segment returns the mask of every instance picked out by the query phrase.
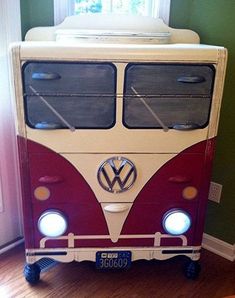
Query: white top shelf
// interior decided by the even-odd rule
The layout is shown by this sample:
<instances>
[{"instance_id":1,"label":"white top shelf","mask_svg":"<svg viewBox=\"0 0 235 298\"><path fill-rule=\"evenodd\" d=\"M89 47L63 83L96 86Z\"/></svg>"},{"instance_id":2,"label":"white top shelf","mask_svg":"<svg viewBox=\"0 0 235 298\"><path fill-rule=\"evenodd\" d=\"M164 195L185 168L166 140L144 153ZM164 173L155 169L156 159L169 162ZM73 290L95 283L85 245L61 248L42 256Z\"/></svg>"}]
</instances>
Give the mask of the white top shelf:
<instances>
[{"instance_id":1,"label":"white top shelf","mask_svg":"<svg viewBox=\"0 0 235 298\"><path fill-rule=\"evenodd\" d=\"M150 32L137 32L131 31L99 30L88 30L82 29L84 30L70 29L60 29L55 32L56 36L56 41L72 40L80 42L86 42L92 43L90 42L107 43L138 43L163 44L170 43L171 32L156 32L158 33Z\"/></svg>"},{"instance_id":2,"label":"white top shelf","mask_svg":"<svg viewBox=\"0 0 235 298\"><path fill-rule=\"evenodd\" d=\"M186 43L197 44L200 42L198 34L193 31L185 29L175 29L168 26L160 19L140 16L106 15L97 14L92 15L83 15L67 17L62 23L56 26L46 27L37 27L29 30L25 37L26 41L64 41L71 40L75 42L86 43L115 43L158 44L163 44Z\"/></svg>"}]
</instances>

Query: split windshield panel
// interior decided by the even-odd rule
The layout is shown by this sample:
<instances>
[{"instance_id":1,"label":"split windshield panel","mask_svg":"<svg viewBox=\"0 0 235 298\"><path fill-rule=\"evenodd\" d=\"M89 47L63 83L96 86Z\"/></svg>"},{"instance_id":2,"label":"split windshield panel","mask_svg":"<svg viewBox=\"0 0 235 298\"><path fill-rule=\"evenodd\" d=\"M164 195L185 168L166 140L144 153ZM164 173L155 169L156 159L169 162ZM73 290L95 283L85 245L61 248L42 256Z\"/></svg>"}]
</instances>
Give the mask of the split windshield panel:
<instances>
[{"instance_id":1,"label":"split windshield panel","mask_svg":"<svg viewBox=\"0 0 235 298\"><path fill-rule=\"evenodd\" d=\"M115 123L116 119L116 67L110 63L92 63L86 62L82 63L58 62L36 62L32 61L26 63L23 67L25 116L27 125L33 128L44 129L50 129L71 128L69 129L82 128L107 129L112 127Z\"/></svg>"},{"instance_id":2,"label":"split windshield panel","mask_svg":"<svg viewBox=\"0 0 235 298\"><path fill-rule=\"evenodd\" d=\"M124 100L123 107L123 122L126 127L131 128L157 128L166 130L172 128L182 130L201 128L207 126L209 120L214 76L214 67L210 65L176 64L148 64L134 63L128 65L125 72Z\"/></svg>"}]
</instances>

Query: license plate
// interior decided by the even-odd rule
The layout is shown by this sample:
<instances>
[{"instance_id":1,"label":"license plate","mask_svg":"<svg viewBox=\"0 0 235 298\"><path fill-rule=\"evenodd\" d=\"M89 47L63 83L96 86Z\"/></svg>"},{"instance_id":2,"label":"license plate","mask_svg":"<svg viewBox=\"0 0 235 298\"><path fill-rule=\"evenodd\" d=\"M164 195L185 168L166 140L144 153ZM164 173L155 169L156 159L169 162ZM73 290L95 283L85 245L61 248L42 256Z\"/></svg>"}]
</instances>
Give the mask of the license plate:
<instances>
[{"instance_id":1,"label":"license plate","mask_svg":"<svg viewBox=\"0 0 235 298\"><path fill-rule=\"evenodd\" d=\"M122 269L129 268L131 264L131 252L129 251L98 251L96 254L96 268L99 269Z\"/></svg>"}]
</instances>

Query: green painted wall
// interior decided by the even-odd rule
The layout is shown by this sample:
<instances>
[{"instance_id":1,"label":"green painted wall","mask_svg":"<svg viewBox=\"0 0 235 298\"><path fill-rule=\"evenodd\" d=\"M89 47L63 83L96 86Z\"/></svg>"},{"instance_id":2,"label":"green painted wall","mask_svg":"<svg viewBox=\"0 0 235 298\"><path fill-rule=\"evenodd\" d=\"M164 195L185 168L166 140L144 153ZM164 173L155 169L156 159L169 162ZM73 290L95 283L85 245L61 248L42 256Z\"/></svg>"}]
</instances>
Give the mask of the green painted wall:
<instances>
[{"instance_id":1,"label":"green painted wall","mask_svg":"<svg viewBox=\"0 0 235 298\"><path fill-rule=\"evenodd\" d=\"M196 31L200 35L202 43L220 45L224 46L228 48L229 54L228 67L221 114L216 154L213 173L213 181L223 185L223 191L220 205L209 201L206 225L206 232L211 235L232 244L235 243L235 128L235 84L234 80L235 76L235 37L234 33L235 29L235 0L171 0L171 7L170 26L178 28L188 28ZM22 32L24 37L25 32L29 29L36 26L48 26L53 25L53 0L21 0Z\"/></svg>"},{"instance_id":2,"label":"green painted wall","mask_svg":"<svg viewBox=\"0 0 235 298\"><path fill-rule=\"evenodd\" d=\"M22 0L20 1L21 5L21 9L22 31L22 35L24 39L25 34L29 29L33 27L44 26L50 26L54 24L53 0Z\"/></svg>"},{"instance_id":3,"label":"green painted wall","mask_svg":"<svg viewBox=\"0 0 235 298\"><path fill-rule=\"evenodd\" d=\"M188 28L197 32L201 38L201 43L219 45L225 46L228 50L229 55L226 79L220 121L214 166L212 180L223 185L222 195L220 205L209 201L206 224L206 232L211 235L232 244L235 243L235 81L235 37L234 33L235 23L235 0L172 0L171 14L170 19L170 26L178 28Z\"/></svg>"}]
</instances>

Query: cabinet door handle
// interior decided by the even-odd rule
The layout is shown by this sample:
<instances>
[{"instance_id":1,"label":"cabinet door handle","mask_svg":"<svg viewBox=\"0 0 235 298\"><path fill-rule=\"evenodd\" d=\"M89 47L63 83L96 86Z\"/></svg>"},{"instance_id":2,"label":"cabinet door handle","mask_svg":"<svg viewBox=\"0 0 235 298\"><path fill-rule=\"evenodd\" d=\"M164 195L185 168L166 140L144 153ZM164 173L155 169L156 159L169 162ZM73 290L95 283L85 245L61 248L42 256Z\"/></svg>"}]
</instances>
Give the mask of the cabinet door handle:
<instances>
[{"instance_id":1,"label":"cabinet door handle","mask_svg":"<svg viewBox=\"0 0 235 298\"><path fill-rule=\"evenodd\" d=\"M47 130L51 130L58 129L62 128L60 124L52 123L42 122L38 122L40 123L36 123L35 126L36 129Z\"/></svg>"},{"instance_id":2,"label":"cabinet door handle","mask_svg":"<svg viewBox=\"0 0 235 298\"><path fill-rule=\"evenodd\" d=\"M35 80L57 80L61 78L61 76L57 73L46 73L40 72L36 72L32 74L32 79Z\"/></svg>"},{"instance_id":3,"label":"cabinet door handle","mask_svg":"<svg viewBox=\"0 0 235 298\"><path fill-rule=\"evenodd\" d=\"M178 82L183 83L201 83L205 81L206 81L205 77L201 76L181 76L183 77L179 77L177 80Z\"/></svg>"},{"instance_id":4,"label":"cabinet door handle","mask_svg":"<svg viewBox=\"0 0 235 298\"><path fill-rule=\"evenodd\" d=\"M192 179L193 178L189 176L179 175L175 175L177 176L173 176L168 179L169 182L177 183L181 184L179 183L183 183L190 182Z\"/></svg>"},{"instance_id":5,"label":"cabinet door handle","mask_svg":"<svg viewBox=\"0 0 235 298\"><path fill-rule=\"evenodd\" d=\"M41 177L37 180L41 183L43 183L50 184L59 183L63 181L63 178L60 176L43 176Z\"/></svg>"},{"instance_id":6,"label":"cabinet door handle","mask_svg":"<svg viewBox=\"0 0 235 298\"><path fill-rule=\"evenodd\" d=\"M198 129L201 127L197 124L193 123L188 123L190 124L177 124L173 125L173 129L177 130L186 131Z\"/></svg>"},{"instance_id":7,"label":"cabinet door handle","mask_svg":"<svg viewBox=\"0 0 235 298\"><path fill-rule=\"evenodd\" d=\"M105 212L106 211L112 213L120 213L128 210L129 209L129 205L121 204L111 204L104 207Z\"/></svg>"}]
</instances>

